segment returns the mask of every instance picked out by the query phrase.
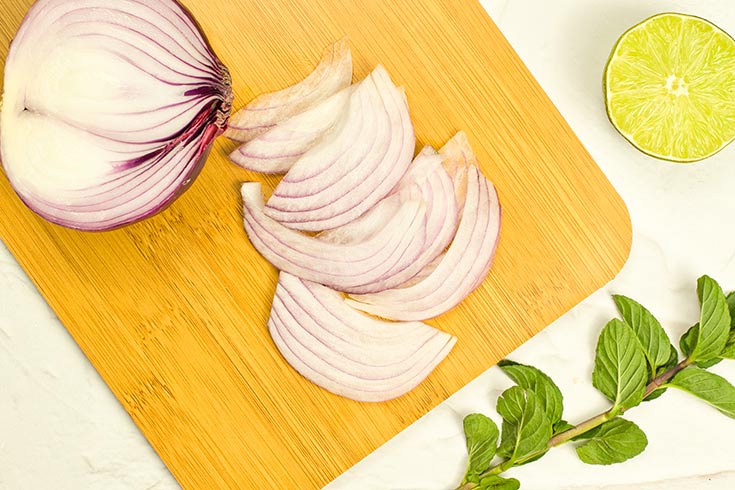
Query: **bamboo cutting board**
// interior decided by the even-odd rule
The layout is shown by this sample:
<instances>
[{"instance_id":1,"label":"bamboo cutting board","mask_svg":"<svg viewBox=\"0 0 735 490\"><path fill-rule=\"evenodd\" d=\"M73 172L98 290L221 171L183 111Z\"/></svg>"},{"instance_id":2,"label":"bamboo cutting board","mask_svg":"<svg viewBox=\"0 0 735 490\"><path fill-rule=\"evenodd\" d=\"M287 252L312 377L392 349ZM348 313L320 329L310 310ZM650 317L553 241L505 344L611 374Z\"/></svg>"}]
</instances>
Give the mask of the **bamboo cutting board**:
<instances>
[{"instance_id":1,"label":"bamboo cutting board","mask_svg":"<svg viewBox=\"0 0 735 490\"><path fill-rule=\"evenodd\" d=\"M26 209L10 188L3 174L0 178L0 236L181 484L186 489L320 488L613 277L626 259L631 239L630 221L622 201L476 0L404 0L399 2L370 0L242 0L190 0L186 3L197 17L219 56L232 71L237 108L257 94L291 84L311 71L325 46L347 34L352 42L356 79L365 76L378 62L385 65L397 84L405 85L419 143L440 146L460 128L467 132L485 172L498 188L505 213L501 241L492 272L481 288L459 307L430 323L458 336L458 345L427 381L406 396L383 404L363 404L339 398L305 381L282 361L264 327L278 273L254 252L242 230L238 182L259 178L272 187L276 183L233 166L225 157L234 145L221 138L196 184L168 210L154 218L118 231L93 234L68 230L46 223ZM31 0L0 0L2 57Z\"/></svg>"}]
</instances>

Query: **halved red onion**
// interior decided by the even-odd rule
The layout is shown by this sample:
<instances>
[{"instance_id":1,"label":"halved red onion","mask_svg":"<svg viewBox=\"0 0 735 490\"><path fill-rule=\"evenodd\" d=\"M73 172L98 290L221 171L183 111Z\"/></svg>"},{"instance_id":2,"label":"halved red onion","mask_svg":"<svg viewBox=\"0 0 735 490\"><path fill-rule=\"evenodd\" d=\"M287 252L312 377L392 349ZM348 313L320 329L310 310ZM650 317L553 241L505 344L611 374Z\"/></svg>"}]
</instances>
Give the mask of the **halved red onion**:
<instances>
[{"instance_id":1,"label":"halved red onion","mask_svg":"<svg viewBox=\"0 0 735 490\"><path fill-rule=\"evenodd\" d=\"M352 293L364 293L380 291L398 286L411 279L441 253L451 241L457 228L459 218L452 179L442 165L443 157L427 145L417 156L399 183L395 191L358 219L338 228L320 233L318 237L323 240L348 242L364 240L385 225L397 208L404 202L415 200L426 202L427 209L425 233L428 239L422 252L410 266L392 277L353 289Z\"/></svg>"},{"instance_id":2,"label":"halved red onion","mask_svg":"<svg viewBox=\"0 0 735 490\"><path fill-rule=\"evenodd\" d=\"M345 120L351 87L347 87L303 112L281 122L270 129L240 146L230 154L231 160L244 168L258 172L267 173L286 173L304 153L317 144L331 131Z\"/></svg>"},{"instance_id":3,"label":"halved red onion","mask_svg":"<svg viewBox=\"0 0 735 490\"><path fill-rule=\"evenodd\" d=\"M277 186L266 207L266 213L274 219L291 228L307 231L317 231L338 227L355 219L371 208L394 188L406 171L411 161L415 143L415 138L406 100L402 90L393 85L387 71L379 65L367 78L355 87L351 95L346 122L298 160Z\"/></svg>"},{"instance_id":4,"label":"halved red onion","mask_svg":"<svg viewBox=\"0 0 735 490\"><path fill-rule=\"evenodd\" d=\"M466 201L457 233L451 245L434 270L421 281L407 287L391 289L371 294L355 295L346 300L347 304L363 311L386 318L398 320L417 320L435 317L451 309L464 299L470 292L480 285L490 268L499 237L501 216L498 197L494 187L481 173L477 167L470 167L468 172Z\"/></svg>"},{"instance_id":5,"label":"halved red onion","mask_svg":"<svg viewBox=\"0 0 735 490\"><path fill-rule=\"evenodd\" d=\"M315 104L327 98L350 85L352 77L352 63L351 54L347 40L343 39L326 49L318 66L303 80L296 84L276 92L260 95L233 115L224 135L236 141L246 142L271 128L290 117L305 111Z\"/></svg>"},{"instance_id":6,"label":"halved red onion","mask_svg":"<svg viewBox=\"0 0 735 490\"><path fill-rule=\"evenodd\" d=\"M54 223L82 230L106 230L143 219L164 209L190 185L200 171L215 138L224 130L232 98L229 72L214 53L191 14L175 0L38 0L29 10L12 43L6 59L0 141L0 150L6 175L21 199L38 214Z\"/></svg>"},{"instance_id":7,"label":"halved red onion","mask_svg":"<svg viewBox=\"0 0 735 490\"><path fill-rule=\"evenodd\" d=\"M404 203L390 222L370 239L354 244L338 244L328 243L285 227L265 214L260 183L249 182L242 185L245 229L254 247L272 264L280 270L288 272L301 278L327 285L342 291L350 291L367 283L388 279L408 267L419 255L424 248L425 234L425 207L423 203L412 201Z\"/></svg>"},{"instance_id":8,"label":"halved red onion","mask_svg":"<svg viewBox=\"0 0 735 490\"><path fill-rule=\"evenodd\" d=\"M385 401L403 395L422 382L447 355L457 341L455 337L419 322L401 323L383 321L361 313L347 306L338 292L281 272L271 311L268 327L275 344L287 362L307 379L331 392L357 401L372 402Z\"/></svg>"}]
</instances>

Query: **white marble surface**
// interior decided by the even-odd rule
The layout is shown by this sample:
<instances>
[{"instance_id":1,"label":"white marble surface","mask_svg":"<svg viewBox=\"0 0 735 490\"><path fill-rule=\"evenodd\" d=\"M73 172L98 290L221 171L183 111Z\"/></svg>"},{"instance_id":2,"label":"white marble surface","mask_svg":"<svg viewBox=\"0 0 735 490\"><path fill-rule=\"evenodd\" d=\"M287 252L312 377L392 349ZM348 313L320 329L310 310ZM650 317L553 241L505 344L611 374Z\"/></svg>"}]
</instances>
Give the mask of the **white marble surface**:
<instances>
[{"instance_id":1,"label":"white marble surface","mask_svg":"<svg viewBox=\"0 0 735 490\"><path fill-rule=\"evenodd\" d=\"M700 164L680 166L649 159L630 147L609 125L602 106L600 82L604 63L617 36L631 25L663 9L702 15L735 34L735 11L730 0L667 1L651 0L506 0L487 0L483 3L627 203L633 221L634 241L630 259L619 276L513 353L510 358L541 367L557 381L565 395L565 418L576 422L602 409L606 404L589 383L596 333L615 312L608 295L613 292L630 295L648 306L675 338L697 318L694 282L703 272L712 275L727 289L735 289L735 198L735 146ZM0 490L90 489L121 490L166 490L180 488L6 250L0 246ZM681 393L668 393L661 399L630 411L630 416L649 435L648 451L623 465L595 468L578 463L571 447L558 448L538 462L513 471L526 490L585 489L627 490L735 489L735 461L730 448L735 436L735 422ZM465 462L461 418L474 410L494 415L494 399L510 383L494 367L332 483L328 490L451 489L461 477ZM735 382L735 363L718 365L714 370Z\"/></svg>"}]
</instances>

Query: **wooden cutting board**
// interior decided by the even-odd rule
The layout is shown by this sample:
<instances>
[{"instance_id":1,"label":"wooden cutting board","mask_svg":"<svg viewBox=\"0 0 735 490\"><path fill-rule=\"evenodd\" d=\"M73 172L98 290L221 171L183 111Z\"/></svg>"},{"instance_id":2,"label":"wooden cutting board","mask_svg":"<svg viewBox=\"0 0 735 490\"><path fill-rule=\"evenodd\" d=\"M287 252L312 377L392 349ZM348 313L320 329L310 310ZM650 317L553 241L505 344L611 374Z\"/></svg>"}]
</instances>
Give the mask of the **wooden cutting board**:
<instances>
[{"instance_id":1,"label":"wooden cutting board","mask_svg":"<svg viewBox=\"0 0 735 490\"><path fill-rule=\"evenodd\" d=\"M498 187L504 212L501 242L491 274L482 287L459 307L430 323L459 337L458 345L425 383L407 395L388 403L366 404L339 398L305 381L285 364L272 344L265 326L278 273L252 249L242 228L238 183L258 178L272 187L276 182L237 168L225 156L235 145L221 138L196 184L167 211L150 220L117 231L93 234L68 230L45 222L25 208L0 174L0 236L183 487L189 489L320 488L418 418L613 277L625 262L632 235L625 205L476 0L404 0L399 2L370 0L188 0L188 4L233 76L237 108L259 93L289 85L310 72L325 46L347 34L351 40L357 80L381 62L397 83L405 85L419 143L440 146L460 128L467 132L485 172ZM2 57L31 0L0 0Z\"/></svg>"}]
</instances>

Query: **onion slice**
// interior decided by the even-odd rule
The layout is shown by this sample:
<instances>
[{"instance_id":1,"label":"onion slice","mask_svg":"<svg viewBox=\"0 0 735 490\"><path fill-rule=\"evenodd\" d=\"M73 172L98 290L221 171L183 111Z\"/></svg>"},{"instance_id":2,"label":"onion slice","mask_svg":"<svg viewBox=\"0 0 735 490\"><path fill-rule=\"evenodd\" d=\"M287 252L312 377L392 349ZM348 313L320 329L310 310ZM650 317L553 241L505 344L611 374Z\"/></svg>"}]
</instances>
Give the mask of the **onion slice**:
<instances>
[{"instance_id":1,"label":"onion slice","mask_svg":"<svg viewBox=\"0 0 735 490\"><path fill-rule=\"evenodd\" d=\"M478 162L475 154L469 143L466 134L462 131L458 131L438 152L444 157L443 164L447 172L451 177L454 183L455 191L458 206L458 210L461 214L466 196L467 184L467 174L468 168L474 166L479 168Z\"/></svg>"},{"instance_id":2,"label":"onion slice","mask_svg":"<svg viewBox=\"0 0 735 490\"><path fill-rule=\"evenodd\" d=\"M407 170L413 155L415 139L405 96L391 81L387 71L379 65L366 79L356 85L351 95L345 123L297 161L277 186L266 207L266 213L274 219L291 228L307 231L318 231L338 227L355 219L371 208L395 187Z\"/></svg>"},{"instance_id":3,"label":"onion slice","mask_svg":"<svg viewBox=\"0 0 735 490\"><path fill-rule=\"evenodd\" d=\"M284 121L240 146L230 154L231 160L242 167L254 171L264 173L285 173L304 153L317 144L344 119L351 89L348 87L318 103L311 108Z\"/></svg>"},{"instance_id":4,"label":"onion slice","mask_svg":"<svg viewBox=\"0 0 735 490\"><path fill-rule=\"evenodd\" d=\"M445 249L453 239L459 220L453 182L442 164L444 158L428 145L417 156L395 191L358 219L341 227L320 233L318 237L323 240L343 243L358 242L371 236L384 226L402 203L412 200L424 201L427 206L425 231L427 238L424 250L410 266L388 279L375 282L353 289L352 293L368 293L396 287L409 280L423 269Z\"/></svg>"},{"instance_id":5,"label":"onion slice","mask_svg":"<svg viewBox=\"0 0 735 490\"><path fill-rule=\"evenodd\" d=\"M455 337L419 322L397 323L380 320L361 313L347 306L338 292L282 272L277 287L268 324L274 342L286 361L304 377L328 391L357 401L372 402L386 401L405 394L422 382L447 355L457 341Z\"/></svg>"},{"instance_id":6,"label":"onion slice","mask_svg":"<svg viewBox=\"0 0 735 490\"><path fill-rule=\"evenodd\" d=\"M264 214L260 183L251 182L241 185L244 210L244 226L253 246L275 267L304 279L327 285L342 291L349 291L364 284L387 279L399 273L411 264L423 250L426 237L424 232L425 206L418 201L410 201L403 204L390 222L370 239L354 244L332 244L287 228Z\"/></svg>"},{"instance_id":7,"label":"onion slice","mask_svg":"<svg viewBox=\"0 0 735 490\"><path fill-rule=\"evenodd\" d=\"M347 39L343 39L326 49L318 66L304 79L296 84L276 92L260 95L232 116L225 134L228 138L245 143L290 117L305 111L315 104L327 98L350 85L352 77L352 59Z\"/></svg>"},{"instance_id":8,"label":"onion slice","mask_svg":"<svg viewBox=\"0 0 735 490\"><path fill-rule=\"evenodd\" d=\"M105 230L131 223L161 211L188 188L199 172L215 139L224 129L232 98L229 72L214 53L190 13L175 0L136 0L113 2L102 0L38 0L29 10L10 47L5 69L0 145L4 170L15 191L30 208L49 221L79 230Z\"/></svg>"},{"instance_id":9,"label":"onion slice","mask_svg":"<svg viewBox=\"0 0 735 490\"><path fill-rule=\"evenodd\" d=\"M405 321L427 319L440 315L457 305L473 290L480 285L490 268L499 237L501 217L498 197L494 187L481 173L477 167L470 167L468 171L466 201L457 233L451 245L433 271L419 282L407 287L391 289L371 294L353 295L346 302L357 309L386 318Z\"/></svg>"}]
</instances>

